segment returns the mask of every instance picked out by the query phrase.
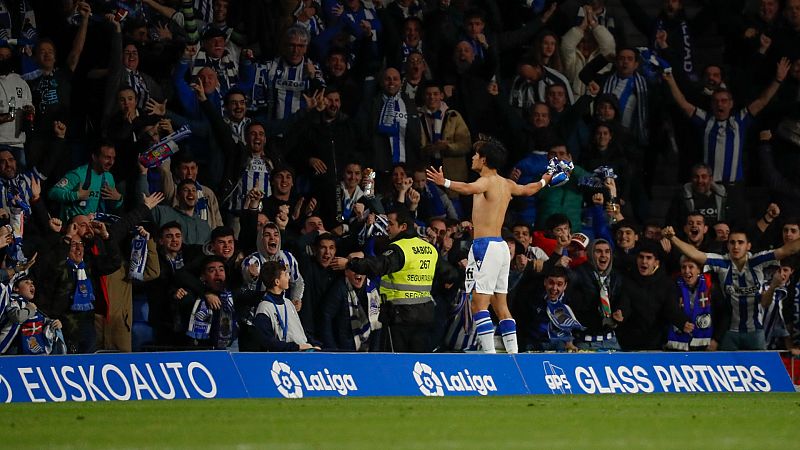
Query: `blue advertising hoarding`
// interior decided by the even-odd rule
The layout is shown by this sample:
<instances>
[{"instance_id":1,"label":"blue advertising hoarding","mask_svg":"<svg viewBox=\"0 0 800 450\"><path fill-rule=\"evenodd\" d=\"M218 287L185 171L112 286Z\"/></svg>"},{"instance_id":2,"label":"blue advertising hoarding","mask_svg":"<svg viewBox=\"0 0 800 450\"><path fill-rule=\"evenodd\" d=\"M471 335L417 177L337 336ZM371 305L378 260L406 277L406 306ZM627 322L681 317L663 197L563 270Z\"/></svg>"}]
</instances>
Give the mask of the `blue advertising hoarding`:
<instances>
[{"instance_id":1,"label":"blue advertising hoarding","mask_svg":"<svg viewBox=\"0 0 800 450\"><path fill-rule=\"evenodd\" d=\"M605 394L723 392L794 392L794 387L777 353L773 352L708 352L686 353L617 353L564 354L520 354L515 357L531 394Z\"/></svg>"},{"instance_id":2,"label":"blue advertising hoarding","mask_svg":"<svg viewBox=\"0 0 800 450\"><path fill-rule=\"evenodd\" d=\"M177 352L172 353L105 354L54 356L17 356L0 358L0 402L37 402L86 401L233 398L248 397L229 352Z\"/></svg>"},{"instance_id":3,"label":"blue advertising hoarding","mask_svg":"<svg viewBox=\"0 0 800 450\"><path fill-rule=\"evenodd\" d=\"M283 397L290 398L356 396L413 396L518 395L528 393L513 357L509 355L410 354L398 354L292 353L273 354L240 353L232 355L251 397Z\"/></svg>"},{"instance_id":4,"label":"blue advertising hoarding","mask_svg":"<svg viewBox=\"0 0 800 450\"><path fill-rule=\"evenodd\" d=\"M793 392L794 388L777 352L644 353L520 354L516 355L440 354L261 353L203 352L74 355L44 357L32 356L0 357L0 402L31 402L147 400L226 398L292 398L370 396L474 396L540 394L611 394L713 392Z\"/></svg>"}]
</instances>

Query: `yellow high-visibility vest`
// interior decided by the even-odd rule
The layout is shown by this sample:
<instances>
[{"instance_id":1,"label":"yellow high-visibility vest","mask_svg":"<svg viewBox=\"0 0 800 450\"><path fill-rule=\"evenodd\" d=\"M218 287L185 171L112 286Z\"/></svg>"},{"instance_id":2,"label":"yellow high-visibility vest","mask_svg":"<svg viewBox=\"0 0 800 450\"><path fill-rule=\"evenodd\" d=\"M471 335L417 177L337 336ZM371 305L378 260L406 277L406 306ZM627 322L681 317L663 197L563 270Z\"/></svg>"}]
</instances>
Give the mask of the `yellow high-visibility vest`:
<instances>
[{"instance_id":1,"label":"yellow high-visibility vest","mask_svg":"<svg viewBox=\"0 0 800 450\"><path fill-rule=\"evenodd\" d=\"M404 257L404 265L401 270L382 276L380 289L383 300L392 302L399 305L409 305L426 303L432 301L431 288L438 258L438 251L434 246L418 237L403 239L393 242L402 250Z\"/></svg>"}]
</instances>

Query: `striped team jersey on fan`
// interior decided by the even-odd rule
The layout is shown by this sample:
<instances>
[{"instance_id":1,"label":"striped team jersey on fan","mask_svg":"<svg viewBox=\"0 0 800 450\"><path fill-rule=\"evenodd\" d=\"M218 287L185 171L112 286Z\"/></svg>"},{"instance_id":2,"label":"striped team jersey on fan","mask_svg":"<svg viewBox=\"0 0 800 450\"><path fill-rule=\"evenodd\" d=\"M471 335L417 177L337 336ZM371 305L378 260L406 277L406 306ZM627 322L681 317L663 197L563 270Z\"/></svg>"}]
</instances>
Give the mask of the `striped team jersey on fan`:
<instances>
[{"instance_id":1,"label":"striped team jersey on fan","mask_svg":"<svg viewBox=\"0 0 800 450\"><path fill-rule=\"evenodd\" d=\"M690 119L692 123L703 131L704 161L713 171L715 181L730 182L735 182L743 179L743 151L747 130L753 122L753 117L749 112L747 108L743 108L724 121L717 121L713 115L697 107L694 114Z\"/></svg>"},{"instance_id":2,"label":"striped team jersey on fan","mask_svg":"<svg viewBox=\"0 0 800 450\"><path fill-rule=\"evenodd\" d=\"M290 116L305 106L305 102L302 93L310 88L313 83L321 87L325 85L321 72L318 66L314 63L315 71L313 78L308 75L305 66L308 60L304 58L298 65L290 66L281 58L277 58L264 65L256 65L252 97L254 108L267 106L271 119L281 120Z\"/></svg>"},{"instance_id":3,"label":"striped team jersey on fan","mask_svg":"<svg viewBox=\"0 0 800 450\"><path fill-rule=\"evenodd\" d=\"M228 209L235 212L245 209L247 193L253 189L257 189L263 192L265 199L271 195L270 179L270 173L273 168L273 164L269 159L262 157L255 157L251 156L248 160L247 164L241 174L238 183L235 188L227 203Z\"/></svg>"},{"instance_id":4,"label":"striped team jersey on fan","mask_svg":"<svg viewBox=\"0 0 800 450\"><path fill-rule=\"evenodd\" d=\"M748 257L741 271L740 271L730 259L729 255L706 253L707 258L705 271L713 271L717 276L725 298L729 302L731 309L731 320L730 331L744 333L763 329L762 316L759 309L760 301L761 285L764 279L764 269L777 264L773 250L767 250Z\"/></svg>"},{"instance_id":5,"label":"striped team jersey on fan","mask_svg":"<svg viewBox=\"0 0 800 450\"><path fill-rule=\"evenodd\" d=\"M266 291L266 287L262 282L260 277L254 279L249 275L248 270L249 266L256 265L260 268L266 261L281 261L282 265L287 269L290 277L290 287L287 293L290 299L302 299L304 288L304 280L300 272L298 263L295 257L289 251L279 250L277 254L271 257L265 256L258 251L253 253L243 260L242 265L242 273L246 288L250 290L256 290L262 292Z\"/></svg>"},{"instance_id":6,"label":"striped team jersey on fan","mask_svg":"<svg viewBox=\"0 0 800 450\"><path fill-rule=\"evenodd\" d=\"M46 178L34 167L32 170L25 173L20 173L13 178L9 179L4 178L0 178L0 208L11 210L13 199L17 194L26 203L30 205L30 199L32 195L32 190L31 185L33 178L43 182Z\"/></svg>"}]
</instances>

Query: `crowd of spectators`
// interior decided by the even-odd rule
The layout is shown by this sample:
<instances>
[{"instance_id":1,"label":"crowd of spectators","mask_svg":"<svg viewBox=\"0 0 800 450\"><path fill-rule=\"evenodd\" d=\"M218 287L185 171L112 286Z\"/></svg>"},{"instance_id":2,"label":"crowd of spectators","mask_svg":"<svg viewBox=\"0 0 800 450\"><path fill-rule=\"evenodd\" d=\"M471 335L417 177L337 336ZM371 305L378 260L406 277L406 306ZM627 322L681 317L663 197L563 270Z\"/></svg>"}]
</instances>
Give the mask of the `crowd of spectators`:
<instances>
[{"instance_id":1,"label":"crowd of spectators","mask_svg":"<svg viewBox=\"0 0 800 450\"><path fill-rule=\"evenodd\" d=\"M191 349L393 351L383 328L398 324L381 312L381 279L353 272L349 261L384 252L398 218L412 216L414 232L437 247L441 264L431 290L437 306L424 346L432 351L465 351L472 345L468 295L462 283L472 234L472 200L426 181L425 167L442 167L449 180L469 181L473 143L495 138L509 151L500 173L521 184L539 180L552 157L575 163L569 182L511 202L503 235L512 257L509 298L522 350L679 350L800 349L800 272L795 254L800 243L800 0L664 0L659 11L650 15L641 1L453 0L0 0L0 272L0 353L10 354ZM715 56L700 60L695 43L703 37L725 41ZM665 209L653 200L653 184L674 185L675 196ZM767 188L768 203L753 202L749 187Z\"/></svg>"}]
</instances>

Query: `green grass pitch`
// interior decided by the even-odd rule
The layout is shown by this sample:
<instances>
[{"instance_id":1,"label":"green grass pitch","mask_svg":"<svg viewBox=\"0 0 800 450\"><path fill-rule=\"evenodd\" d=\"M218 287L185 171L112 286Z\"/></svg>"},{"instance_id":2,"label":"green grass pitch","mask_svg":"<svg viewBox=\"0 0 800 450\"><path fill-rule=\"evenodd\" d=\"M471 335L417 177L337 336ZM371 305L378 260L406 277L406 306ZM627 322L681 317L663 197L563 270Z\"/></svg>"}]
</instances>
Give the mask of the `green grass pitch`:
<instances>
[{"instance_id":1,"label":"green grass pitch","mask_svg":"<svg viewBox=\"0 0 800 450\"><path fill-rule=\"evenodd\" d=\"M0 406L0 440L3 448L195 448L366 449L381 450L390 448L433 449L487 448L492 449L573 448L603 448L626 450L642 448L735 449L788 449L800 447L800 394L657 394L622 396L534 396L467 398L349 398L345 399L146 401L100 403L8 404Z\"/></svg>"}]
</instances>

